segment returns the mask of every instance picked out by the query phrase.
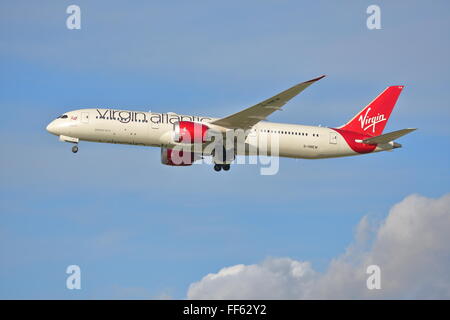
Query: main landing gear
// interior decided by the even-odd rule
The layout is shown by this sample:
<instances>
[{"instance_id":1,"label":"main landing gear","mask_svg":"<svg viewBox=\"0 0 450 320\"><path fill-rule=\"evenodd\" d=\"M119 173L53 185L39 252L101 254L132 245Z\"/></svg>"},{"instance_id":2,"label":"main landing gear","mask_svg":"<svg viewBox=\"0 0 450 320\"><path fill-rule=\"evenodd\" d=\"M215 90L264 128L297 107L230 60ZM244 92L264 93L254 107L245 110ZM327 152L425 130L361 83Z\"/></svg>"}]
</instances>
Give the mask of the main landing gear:
<instances>
[{"instance_id":1,"label":"main landing gear","mask_svg":"<svg viewBox=\"0 0 450 320\"><path fill-rule=\"evenodd\" d=\"M226 150L225 147L222 147L222 152L220 153L216 153L216 149L221 147L216 146L216 147L213 152L214 165L214 169L217 173L223 169L225 171L229 171L230 169L230 162L231 162L235 159L234 149L230 149Z\"/></svg>"},{"instance_id":2,"label":"main landing gear","mask_svg":"<svg viewBox=\"0 0 450 320\"><path fill-rule=\"evenodd\" d=\"M76 145L75 144L72 148L72 152L75 153L79 152L78 151L78 146Z\"/></svg>"},{"instance_id":3,"label":"main landing gear","mask_svg":"<svg viewBox=\"0 0 450 320\"><path fill-rule=\"evenodd\" d=\"M214 169L217 173L218 172L223 169L225 171L231 170L230 169L230 164L216 164L214 165Z\"/></svg>"}]
</instances>

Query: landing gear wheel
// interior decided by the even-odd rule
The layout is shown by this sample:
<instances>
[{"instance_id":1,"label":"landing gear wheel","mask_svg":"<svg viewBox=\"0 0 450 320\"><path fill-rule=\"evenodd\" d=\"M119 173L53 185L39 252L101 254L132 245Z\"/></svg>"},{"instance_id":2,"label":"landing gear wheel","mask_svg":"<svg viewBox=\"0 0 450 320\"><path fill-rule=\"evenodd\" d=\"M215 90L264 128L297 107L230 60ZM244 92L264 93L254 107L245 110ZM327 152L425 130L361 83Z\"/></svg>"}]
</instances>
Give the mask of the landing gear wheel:
<instances>
[{"instance_id":1,"label":"landing gear wheel","mask_svg":"<svg viewBox=\"0 0 450 320\"><path fill-rule=\"evenodd\" d=\"M222 166L219 164L215 164L214 166L214 170L218 172L222 169Z\"/></svg>"},{"instance_id":2,"label":"landing gear wheel","mask_svg":"<svg viewBox=\"0 0 450 320\"><path fill-rule=\"evenodd\" d=\"M226 171L230 170L230 164L226 164L222 165L223 170Z\"/></svg>"},{"instance_id":3,"label":"landing gear wheel","mask_svg":"<svg viewBox=\"0 0 450 320\"><path fill-rule=\"evenodd\" d=\"M72 147L72 151L73 153L77 153L78 151L78 145L77 147L76 145Z\"/></svg>"}]
</instances>

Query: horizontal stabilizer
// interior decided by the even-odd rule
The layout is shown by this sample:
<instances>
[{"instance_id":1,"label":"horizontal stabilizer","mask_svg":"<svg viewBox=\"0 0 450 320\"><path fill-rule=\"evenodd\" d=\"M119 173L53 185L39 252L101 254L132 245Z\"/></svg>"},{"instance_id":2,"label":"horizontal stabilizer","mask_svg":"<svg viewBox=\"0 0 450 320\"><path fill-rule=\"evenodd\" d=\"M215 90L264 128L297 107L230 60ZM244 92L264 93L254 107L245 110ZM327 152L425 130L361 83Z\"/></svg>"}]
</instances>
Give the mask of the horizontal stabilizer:
<instances>
[{"instance_id":1,"label":"horizontal stabilizer","mask_svg":"<svg viewBox=\"0 0 450 320\"><path fill-rule=\"evenodd\" d=\"M411 132L416 130L416 128L406 128L408 129L404 129L384 134L378 136L365 139L361 141L362 143L369 144L379 144L388 143L405 135Z\"/></svg>"}]
</instances>

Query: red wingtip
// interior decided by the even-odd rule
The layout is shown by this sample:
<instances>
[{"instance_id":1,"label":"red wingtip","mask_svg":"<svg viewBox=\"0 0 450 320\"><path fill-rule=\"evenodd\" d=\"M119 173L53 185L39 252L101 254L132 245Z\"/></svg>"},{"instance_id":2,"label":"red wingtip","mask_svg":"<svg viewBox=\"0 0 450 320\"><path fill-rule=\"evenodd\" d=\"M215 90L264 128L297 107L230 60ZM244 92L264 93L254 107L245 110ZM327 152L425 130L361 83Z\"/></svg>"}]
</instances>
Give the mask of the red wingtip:
<instances>
[{"instance_id":1,"label":"red wingtip","mask_svg":"<svg viewBox=\"0 0 450 320\"><path fill-rule=\"evenodd\" d=\"M319 80L325 77L327 75L322 75L322 76L315 78L305 82L306 83L314 82Z\"/></svg>"}]
</instances>

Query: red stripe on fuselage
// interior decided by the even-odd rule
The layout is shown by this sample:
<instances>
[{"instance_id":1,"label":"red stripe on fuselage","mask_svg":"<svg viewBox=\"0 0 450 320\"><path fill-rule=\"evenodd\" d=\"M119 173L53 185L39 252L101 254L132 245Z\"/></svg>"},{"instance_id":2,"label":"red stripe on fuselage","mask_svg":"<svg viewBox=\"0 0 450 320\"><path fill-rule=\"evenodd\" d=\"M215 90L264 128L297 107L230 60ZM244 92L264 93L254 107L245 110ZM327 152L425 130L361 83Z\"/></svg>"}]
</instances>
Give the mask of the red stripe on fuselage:
<instances>
[{"instance_id":1,"label":"red stripe on fuselage","mask_svg":"<svg viewBox=\"0 0 450 320\"><path fill-rule=\"evenodd\" d=\"M332 128L330 129L334 130L342 136L350 148L354 151L358 153L363 154L372 152L376 149L376 145L360 143L361 142L357 142L354 140L361 140L372 137L372 136L355 132L351 131L344 130L340 129Z\"/></svg>"}]
</instances>

